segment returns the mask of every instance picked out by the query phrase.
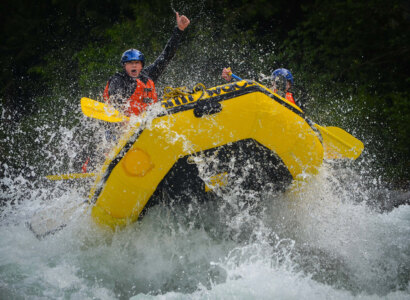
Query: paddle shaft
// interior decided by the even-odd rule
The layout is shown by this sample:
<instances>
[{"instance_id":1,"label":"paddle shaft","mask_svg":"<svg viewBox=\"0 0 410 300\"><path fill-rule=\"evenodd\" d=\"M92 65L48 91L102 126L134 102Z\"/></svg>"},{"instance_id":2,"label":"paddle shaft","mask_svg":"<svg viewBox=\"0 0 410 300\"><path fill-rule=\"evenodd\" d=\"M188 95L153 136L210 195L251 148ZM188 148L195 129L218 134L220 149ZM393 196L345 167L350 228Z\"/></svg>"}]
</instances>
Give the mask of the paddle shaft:
<instances>
[{"instance_id":1,"label":"paddle shaft","mask_svg":"<svg viewBox=\"0 0 410 300\"><path fill-rule=\"evenodd\" d=\"M238 76L232 73L231 72L231 76L235 79L239 81L243 80Z\"/></svg>"},{"instance_id":2,"label":"paddle shaft","mask_svg":"<svg viewBox=\"0 0 410 300\"><path fill-rule=\"evenodd\" d=\"M78 179L85 178L94 177L97 175L94 173L72 173L70 174L49 175L45 177L48 179L51 180L63 180Z\"/></svg>"}]
</instances>

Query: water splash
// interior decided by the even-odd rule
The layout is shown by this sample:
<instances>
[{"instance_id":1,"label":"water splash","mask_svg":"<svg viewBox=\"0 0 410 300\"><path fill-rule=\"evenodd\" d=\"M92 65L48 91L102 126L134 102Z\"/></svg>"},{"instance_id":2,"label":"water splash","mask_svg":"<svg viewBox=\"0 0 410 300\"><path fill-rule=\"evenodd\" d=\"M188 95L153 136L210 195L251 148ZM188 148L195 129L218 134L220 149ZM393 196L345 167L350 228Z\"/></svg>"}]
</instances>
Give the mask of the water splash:
<instances>
[{"instance_id":1,"label":"water splash","mask_svg":"<svg viewBox=\"0 0 410 300\"><path fill-rule=\"evenodd\" d=\"M258 191L241 189L239 184L229 190L215 189L213 201L204 202L193 196L189 205L176 202L173 206L158 205L152 208L144 218L122 230L112 232L98 227L91 221L89 209L82 205L91 184L90 180L53 182L42 181L38 166L30 166L21 173L8 172L13 168L3 161L4 176L0 179L3 204L0 215L0 298L54 298L149 299L153 298L182 299L237 298L242 299L289 298L348 299L361 298L406 299L410 293L408 277L410 273L410 206L402 206L384 211L372 204L375 194L393 198L397 195L360 170L370 165L363 164L358 168L349 163L339 164L327 162L316 176L306 175L303 182L295 184L285 193L279 193L267 186ZM91 168L98 168L105 156L105 150L111 146L105 142L104 135L108 125L80 117L77 125L39 126L35 130L47 162L47 173L77 171L85 156L101 157L92 161ZM68 209L72 211L71 218L63 230L39 240L32 233L26 224L38 210L57 211ZM217 161L215 157L193 157L202 179L209 180ZM189 151L191 145L184 137L172 134L172 124L160 124L170 127L169 140L180 143ZM253 172L245 166L244 177ZM90 128L85 138L82 133L85 128ZM154 126L148 122L147 127Z\"/></svg>"}]
</instances>

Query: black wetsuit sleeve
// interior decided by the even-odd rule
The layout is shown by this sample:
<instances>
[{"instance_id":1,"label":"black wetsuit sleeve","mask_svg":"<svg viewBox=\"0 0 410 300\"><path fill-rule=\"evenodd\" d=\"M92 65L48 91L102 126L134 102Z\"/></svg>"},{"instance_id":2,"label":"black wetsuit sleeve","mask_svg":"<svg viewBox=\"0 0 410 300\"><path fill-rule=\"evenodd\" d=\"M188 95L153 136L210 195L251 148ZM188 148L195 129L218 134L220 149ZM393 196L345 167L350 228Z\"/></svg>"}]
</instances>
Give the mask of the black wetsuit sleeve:
<instances>
[{"instance_id":1,"label":"black wetsuit sleeve","mask_svg":"<svg viewBox=\"0 0 410 300\"><path fill-rule=\"evenodd\" d=\"M130 80L124 72L117 73L109 79L109 85L108 89L109 97L110 101L115 107L120 108L132 94L135 89L137 84L135 80Z\"/></svg>"},{"instance_id":2,"label":"black wetsuit sleeve","mask_svg":"<svg viewBox=\"0 0 410 300\"><path fill-rule=\"evenodd\" d=\"M180 41L184 31L179 30L176 26L171 37L168 41L163 51L153 63L147 67L143 69L142 73L145 73L142 75L151 78L155 82L156 82L174 56L177 50Z\"/></svg>"},{"instance_id":3,"label":"black wetsuit sleeve","mask_svg":"<svg viewBox=\"0 0 410 300\"><path fill-rule=\"evenodd\" d=\"M124 81L118 76L115 75L111 77L109 81L109 89L108 91L110 96L122 96L123 93L124 95Z\"/></svg>"}]
</instances>

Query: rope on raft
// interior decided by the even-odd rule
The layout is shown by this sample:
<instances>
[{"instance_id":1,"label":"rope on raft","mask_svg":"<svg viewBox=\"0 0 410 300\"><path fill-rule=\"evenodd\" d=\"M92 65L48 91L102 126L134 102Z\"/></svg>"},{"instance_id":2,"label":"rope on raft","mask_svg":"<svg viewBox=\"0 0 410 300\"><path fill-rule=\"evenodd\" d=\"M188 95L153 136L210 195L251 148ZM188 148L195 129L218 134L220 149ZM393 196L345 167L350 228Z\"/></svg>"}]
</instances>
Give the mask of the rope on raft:
<instances>
[{"instance_id":1,"label":"rope on raft","mask_svg":"<svg viewBox=\"0 0 410 300\"><path fill-rule=\"evenodd\" d=\"M190 95L198 92L201 91L204 93L206 89L205 85L201 83L197 83L194 87L192 91L191 91L186 87L176 87L174 88L169 86L164 88L163 100L167 100L173 98Z\"/></svg>"}]
</instances>

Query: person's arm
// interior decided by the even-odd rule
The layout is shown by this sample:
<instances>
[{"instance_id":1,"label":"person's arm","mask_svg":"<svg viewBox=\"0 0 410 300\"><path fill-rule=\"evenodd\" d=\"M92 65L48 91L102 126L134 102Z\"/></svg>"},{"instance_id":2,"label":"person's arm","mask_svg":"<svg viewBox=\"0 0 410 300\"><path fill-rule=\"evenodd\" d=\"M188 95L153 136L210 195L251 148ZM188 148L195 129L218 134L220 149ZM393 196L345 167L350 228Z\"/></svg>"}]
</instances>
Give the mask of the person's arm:
<instances>
[{"instance_id":1,"label":"person's arm","mask_svg":"<svg viewBox=\"0 0 410 300\"><path fill-rule=\"evenodd\" d=\"M109 99L108 102L116 108L122 111L124 110L124 103L126 103L126 99L127 99L131 96L132 92L131 90L126 88L126 84L124 80L124 78L121 73L117 73L109 79L108 88Z\"/></svg>"},{"instance_id":2,"label":"person's arm","mask_svg":"<svg viewBox=\"0 0 410 300\"><path fill-rule=\"evenodd\" d=\"M115 75L111 77L108 84L109 84L109 88L108 90L110 97L115 96L119 96L125 93L124 92L123 82L120 77L116 74Z\"/></svg>"},{"instance_id":3,"label":"person's arm","mask_svg":"<svg viewBox=\"0 0 410 300\"><path fill-rule=\"evenodd\" d=\"M184 15L180 16L177 11L176 15L177 25L174 29L173 33L171 37L168 41L163 51L153 63L147 67L143 69L141 73L146 76L150 78L155 82L156 82L174 56L177 50L180 41L184 31L191 21Z\"/></svg>"}]
</instances>

